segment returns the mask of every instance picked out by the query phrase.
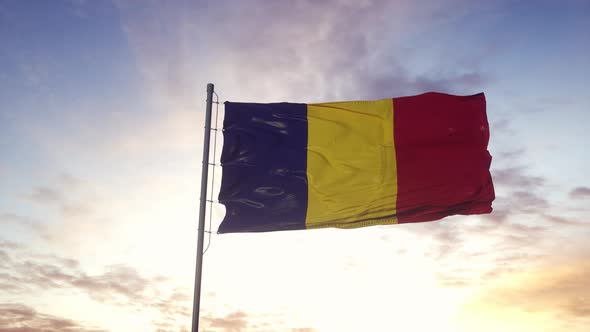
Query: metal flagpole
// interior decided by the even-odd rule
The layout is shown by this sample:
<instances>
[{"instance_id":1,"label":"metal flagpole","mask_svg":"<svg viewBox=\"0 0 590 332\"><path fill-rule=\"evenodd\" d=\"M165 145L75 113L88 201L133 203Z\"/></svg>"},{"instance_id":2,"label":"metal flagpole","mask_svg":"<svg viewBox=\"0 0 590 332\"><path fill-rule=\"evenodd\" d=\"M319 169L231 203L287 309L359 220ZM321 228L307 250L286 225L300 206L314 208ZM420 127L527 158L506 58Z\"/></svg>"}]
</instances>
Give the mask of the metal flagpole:
<instances>
[{"instance_id":1,"label":"metal flagpole","mask_svg":"<svg viewBox=\"0 0 590 332\"><path fill-rule=\"evenodd\" d=\"M209 164L209 156L211 125L212 109L214 88L214 84L208 82L207 87L206 112L204 137L202 170L200 204L198 226L198 236L194 292L192 322L192 332L198 332L200 304L202 268L203 256L204 233L207 197L208 172Z\"/></svg>"}]
</instances>

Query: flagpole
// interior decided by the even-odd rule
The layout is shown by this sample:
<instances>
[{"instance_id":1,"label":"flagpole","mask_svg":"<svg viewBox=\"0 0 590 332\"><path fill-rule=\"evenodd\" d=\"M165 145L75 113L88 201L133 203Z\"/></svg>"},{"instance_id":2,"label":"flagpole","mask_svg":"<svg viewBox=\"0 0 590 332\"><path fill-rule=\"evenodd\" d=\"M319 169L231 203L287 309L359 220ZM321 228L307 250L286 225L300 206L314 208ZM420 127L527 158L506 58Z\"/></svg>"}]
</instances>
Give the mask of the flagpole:
<instances>
[{"instance_id":1,"label":"flagpole","mask_svg":"<svg viewBox=\"0 0 590 332\"><path fill-rule=\"evenodd\" d=\"M201 284L203 255L204 233L206 209L207 197L208 173L209 163L209 154L210 142L212 109L214 88L214 84L208 82L207 87L206 111L204 136L202 170L201 185L200 204L198 226L198 237L196 261L194 292L192 322L191 332L198 332L200 307Z\"/></svg>"}]
</instances>

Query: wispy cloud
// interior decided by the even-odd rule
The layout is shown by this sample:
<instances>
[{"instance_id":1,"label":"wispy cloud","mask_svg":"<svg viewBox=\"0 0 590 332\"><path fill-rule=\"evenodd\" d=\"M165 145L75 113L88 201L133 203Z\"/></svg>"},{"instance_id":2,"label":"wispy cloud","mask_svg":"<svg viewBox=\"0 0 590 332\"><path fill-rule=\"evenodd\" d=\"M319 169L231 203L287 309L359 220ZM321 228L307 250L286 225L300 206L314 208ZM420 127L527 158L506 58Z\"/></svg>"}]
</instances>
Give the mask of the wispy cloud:
<instances>
[{"instance_id":1,"label":"wispy cloud","mask_svg":"<svg viewBox=\"0 0 590 332\"><path fill-rule=\"evenodd\" d=\"M134 304L143 306L147 292L161 280L157 278L146 278L140 275L135 269L125 266L114 266L108 267L105 273L94 275L88 275L81 269L78 261L57 256L37 255L28 253L22 250L13 250L9 253L5 251L3 257L3 273L0 277L1 282L18 286L18 291L25 291L30 293L45 289L79 289L94 299L101 302Z\"/></svg>"},{"instance_id":2,"label":"wispy cloud","mask_svg":"<svg viewBox=\"0 0 590 332\"><path fill-rule=\"evenodd\" d=\"M583 224L575 214L564 214L556 203L550 200L544 193L550 185L547 178L530 174L530 169L520 166L510 166L492 170L495 185L498 190L493 213L476 218L454 217L420 228L421 233L426 231L434 240L428 256L438 261L439 267L437 277L442 285L454 287L481 286L492 280L531 269L544 260L552 249L550 242L560 232L577 232ZM521 154L513 154L507 164L513 163L522 158ZM529 248L526 255L522 254L522 248Z\"/></svg>"},{"instance_id":3,"label":"wispy cloud","mask_svg":"<svg viewBox=\"0 0 590 332\"><path fill-rule=\"evenodd\" d=\"M484 219L467 223L465 219L451 222L441 222L432 233L433 244L426 255L437 261L436 278L443 287L455 287L481 286L490 281L504 275L524 270L535 264L543 255L537 250L524 255L521 251L521 247L535 245L544 235L547 228L540 226L530 226L517 223L513 221L507 221L500 224L491 224ZM487 235L482 239L482 234Z\"/></svg>"},{"instance_id":4,"label":"wispy cloud","mask_svg":"<svg viewBox=\"0 0 590 332\"><path fill-rule=\"evenodd\" d=\"M54 316L41 313L26 305L10 303L0 304L0 332L88 332L107 332L107 330L94 327L92 325L86 324L69 319Z\"/></svg>"},{"instance_id":5,"label":"wispy cloud","mask_svg":"<svg viewBox=\"0 0 590 332\"><path fill-rule=\"evenodd\" d=\"M558 226L582 226L583 224L584 223L580 222L579 218L566 217L553 215L551 214L543 214L543 217L548 221Z\"/></svg>"},{"instance_id":6,"label":"wispy cloud","mask_svg":"<svg viewBox=\"0 0 590 332\"><path fill-rule=\"evenodd\" d=\"M569 198L578 199L582 199L590 197L590 188L586 187L577 187L572 190L569 195L571 197Z\"/></svg>"},{"instance_id":7,"label":"wispy cloud","mask_svg":"<svg viewBox=\"0 0 590 332\"><path fill-rule=\"evenodd\" d=\"M500 307L504 306L513 308L515 307L530 311L545 312L549 310L557 314L564 315L571 319L583 319L590 322L590 286L587 281L590 276L590 267L585 263L580 262L570 266L559 264L552 267L544 267L540 270L534 270L529 273L517 274L512 281L506 281L490 289L488 294L482 300ZM517 288L510 287L513 282L519 283Z\"/></svg>"},{"instance_id":8,"label":"wispy cloud","mask_svg":"<svg viewBox=\"0 0 590 332\"><path fill-rule=\"evenodd\" d=\"M47 187L36 187L34 191L27 196L30 200L35 202L42 203L53 203L59 201L61 198L61 194L55 190L51 188Z\"/></svg>"},{"instance_id":9,"label":"wispy cloud","mask_svg":"<svg viewBox=\"0 0 590 332\"><path fill-rule=\"evenodd\" d=\"M405 46L407 37L420 32L420 26L416 21L431 22L432 18L442 7L434 1L423 2L418 9L407 1L300 1L293 3L255 1L247 4L227 3L185 5L174 8L167 6L154 6L146 9L138 17L128 1L118 1L124 27L138 59L139 66L155 91L178 108L196 102L187 89L198 91L208 78L215 79L227 98L256 98L260 101L289 98L293 101L322 101L345 98L381 98L419 93L432 90L462 93L476 93L492 79L475 64L462 62L460 71L449 70L452 66L434 63L435 71L425 67L420 74L410 68L414 61L408 61L416 52ZM216 27L204 33L192 23L196 19ZM174 29L165 31L162 27L169 21L174 21ZM206 44L207 52L199 52L193 48ZM158 21L144 18L158 15ZM195 63L208 64L196 67Z\"/></svg>"},{"instance_id":10,"label":"wispy cloud","mask_svg":"<svg viewBox=\"0 0 590 332\"><path fill-rule=\"evenodd\" d=\"M37 220L31 217L23 216L12 213L0 213L0 224L9 225L20 227L24 227L34 232L35 233L40 235L44 233L45 229L43 224Z\"/></svg>"},{"instance_id":11,"label":"wispy cloud","mask_svg":"<svg viewBox=\"0 0 590 332\"><path fill-rule=\"evenodd\" d=\"M508 167L510 168L498 169L493 169L493 175L494 183L501 186L505 186L509 188L519 189L524 190L533 190L543 186L547 181L543 178L538 176L534 176L527 174L527 170L523 167ZM523 154L522 150L518 150L518 153L514 153L515 156Z\"/></svg>"},{"instance_id":12,"label":"wispy cloud","mask_svg":"<svg viewBox=\"0 0 590 332\"><path fill-rule=\"evenodd\" d=\"M93 205L95 202L90 198L86 199L80 198L86 196L78 191L65 195L59 186L51 187L45 186L35 188L30 193L23 195L27 200L42 204L42 210L30 209L32 215L24 215L8 212L0 213L0 224L5 224L29 231L28 233L56 245L66 245L68 238L66 235L76 230L85 229L87 230L94 229L96 234L104 233L106 224L98 225L97 220L106 218L101 214L94 210ZM71 240L77 241L78 235ZM43 219L37 217L42 215ZM38 213L42 211L45 213Z\"/></svg>"},{"instance_id":13,"label":"wispy cloud","mask_svg":"<svg viewBox=\"0 0 590 332\"><path fill-rule=\"evenodd\" d=\"M132 267L121 265L117 265L106 267L104 272L96 274L90 274L85 272L77 260L52 255L38 254L31 252L30 248L24 247L7 242L2 242L0 249L0 294L24 296L58 290L67 294L86 294L88 299L106 306L114 306L128 310L133 309L137 312L151 312L153 323L186 321L190 314L191 292L186 289L172 288L167 278L160 276L146 277Z\"/></svg>"},{"instance_id":14,"label":"wispy cloud","mask_svg":"<svg viewBox=\"0 0 590 332\"><path fill-rule=\"evenodd\" d=\"M24 203L28 204L32 202L38 204L25 210L21 210L17 213L0 211L0 223L8 224L17 229L23 230L53 247L68 248L75 247L80 249L86 241L80 237L80 234L92 234L106 238L111 230L112 211L105 207L105 202L97 192L99 185L81 179L70 174L62 173L55 177L52 183L33 187L27 192L18 195ZM110 201L109 206L115 205Z\"/></svg>"},{"instance_id":15,"label":"wispy cloud","mask_svg":"<svg viewBox=\"0 0 590 332\"><path fill-rule=\"evenodd\" d=\"M248 326L247 315L243 312L238 311L231 313L224 317L204 317L204 319L208 324L209 329L221 329L228 332L239 332L244 330Z\"/></svg>"},{"instance_id":16,"label":"wispy cloud","mask_svg":"<svg viewBox=\"0 0 590 332\"><path fill-rule=\"evenodd\" d=\"M290 332L318 332L314 329L309 327L288 327L283 324L270 324L265 317L261 317L253 316L241 311L234 311L223 316L205 315L201 319L204 324L204 331L213 332L252 332L278 330Z\"/></svg>"}]
</instances>

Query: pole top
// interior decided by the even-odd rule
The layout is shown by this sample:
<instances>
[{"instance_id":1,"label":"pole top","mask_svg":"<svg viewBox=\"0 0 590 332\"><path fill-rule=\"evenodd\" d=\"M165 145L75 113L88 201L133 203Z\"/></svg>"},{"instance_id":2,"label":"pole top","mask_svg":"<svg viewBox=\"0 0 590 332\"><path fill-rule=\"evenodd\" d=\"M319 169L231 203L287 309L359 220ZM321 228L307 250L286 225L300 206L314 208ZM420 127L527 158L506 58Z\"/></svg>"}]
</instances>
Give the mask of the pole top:
<instances>
[{"instance_id":1,"label":"pole top","mask_svg":"<svg viewBox=\"0 0 590 332\"><path fill-rule=\"evenodd\" d=\"M207 86L207 92L213 92L214 90L214 84L212 83L208 83Z\"/></svg>"}]
</instances>

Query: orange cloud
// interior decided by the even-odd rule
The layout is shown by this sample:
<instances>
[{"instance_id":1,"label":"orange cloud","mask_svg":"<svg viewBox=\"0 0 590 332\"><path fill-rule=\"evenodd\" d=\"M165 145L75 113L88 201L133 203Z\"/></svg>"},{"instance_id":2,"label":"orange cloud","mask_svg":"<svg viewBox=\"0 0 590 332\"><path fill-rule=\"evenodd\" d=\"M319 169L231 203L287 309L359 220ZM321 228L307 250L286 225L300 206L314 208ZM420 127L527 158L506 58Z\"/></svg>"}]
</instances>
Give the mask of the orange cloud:
<instances>
[{"instance_id":1,"label":"orange cloud","mask_svg":"<svg viewBox=\"0 0 590 332\"><path fill-rule=\"evenodd\" d=\"M545 331L585 331L590 321L590 264L585 260L558 262L522 272L507 275L495 282L483 292L471 299L465 307L464 319L470 319L485 325L489 320L495 328L509 327L513 328L518 327L522 330L533 328Z\"/></svg>"},{"instance_id":2,"label":"orange cloud","mask_svg":"<svg viewBox=\"0 0 590 332\"><path fill-rule=\"evenodd\" d=\"M86 325L86 324L67 319L44 314L38 312L32 308L21 304L0 304L0 332L89 332L107 332L107 330L102 329Z\"/></svg>"}]
</instances>

